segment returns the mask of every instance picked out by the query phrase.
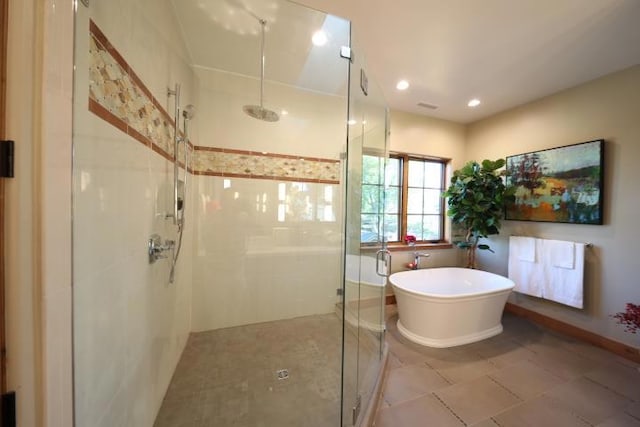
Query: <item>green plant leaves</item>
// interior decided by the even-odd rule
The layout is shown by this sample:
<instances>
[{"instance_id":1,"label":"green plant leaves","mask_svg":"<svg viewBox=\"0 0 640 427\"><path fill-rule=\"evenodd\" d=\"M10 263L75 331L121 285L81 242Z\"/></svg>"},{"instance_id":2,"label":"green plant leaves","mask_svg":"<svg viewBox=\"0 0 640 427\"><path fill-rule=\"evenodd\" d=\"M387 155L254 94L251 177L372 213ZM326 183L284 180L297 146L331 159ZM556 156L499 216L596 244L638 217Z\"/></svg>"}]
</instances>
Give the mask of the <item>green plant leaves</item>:
<instances>
[{"instance_id":1,"label":"green plant leaves","mask_svg":"<svg viewBox=\"0 0 640 427\"><path fill-rule=\"evenodd\" d=\"M459 225L467 230L466 241L456 242L457 246L463 248L487 250L493 252L487 243L478 245L478 239L491 235L498 234L503 213L504 202L513 199L515 189L511 188L507 189L502 178L504 171L497 171L505 166L505 159L490 160L486 159L480 164L472 160L464 165L461 169L454 171L449 188L442 195L448 198L448 206L447 215L451 218L453 223Z\"/></svg>"}]
</instances>

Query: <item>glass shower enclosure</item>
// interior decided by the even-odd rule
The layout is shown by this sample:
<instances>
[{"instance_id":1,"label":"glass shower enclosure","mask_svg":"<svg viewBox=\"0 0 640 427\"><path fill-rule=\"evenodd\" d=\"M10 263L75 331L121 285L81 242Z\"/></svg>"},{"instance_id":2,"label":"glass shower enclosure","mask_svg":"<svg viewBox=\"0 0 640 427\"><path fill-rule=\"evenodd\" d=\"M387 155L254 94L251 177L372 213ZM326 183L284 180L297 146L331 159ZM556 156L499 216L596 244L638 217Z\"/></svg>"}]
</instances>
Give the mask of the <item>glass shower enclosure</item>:
<instances>
[{"instance_id":1,"label":"glass shower enclosure","mask_svg":"<svg viewBox=\"0 0 640 427\"><path fill-rule=\"evenodd\" d=\"M77 426L278 425L361 425L382 368L384 335L384 287L390 258L384 250L384 165L387 154L387 112L385 103L357 48L349 21L283 0L115 0L78 3L75 27L73 232L74 236L74 411ZM363 157L379 159L379 173L363 177ZM375 196L362 188L376 182Z\"/></svg>"},{"instance_id":2,"label":"glass shower enclosure","mask_svg":"<svg viewBox=\"0 0 640 427\"><path fill-rule=\"evenodd\" d=\"M391 254L386 250L384 209L386 192L385 179L386 160L388 156L388 111L381 91L374 80L368 77L365 55L357 46L357 40L352 32L352 44L354 53L351 59L350 73L346 192L344 308L344 318L343 425L355 424L363 419L362 406L374 399L373 393L382 368L385 324L384 319L385 288L391 265Z\"/></svg>"}]
</instances>

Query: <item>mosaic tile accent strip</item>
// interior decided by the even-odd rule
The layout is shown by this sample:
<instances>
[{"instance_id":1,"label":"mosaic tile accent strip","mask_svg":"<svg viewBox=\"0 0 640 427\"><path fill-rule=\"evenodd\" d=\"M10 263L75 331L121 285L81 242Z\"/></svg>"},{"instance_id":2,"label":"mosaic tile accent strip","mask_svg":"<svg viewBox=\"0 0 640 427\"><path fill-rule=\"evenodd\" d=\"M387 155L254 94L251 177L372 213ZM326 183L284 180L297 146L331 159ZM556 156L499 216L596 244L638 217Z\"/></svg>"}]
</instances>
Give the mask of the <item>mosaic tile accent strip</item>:
<instances>
[{"instance_id":1,"label":"mosaic tile accent strip","mask_svg":"<svg viewBox=\"0 0 640 427\"><path fill-rule=\"evenodd\" d=\"M101 118L169 160L174 162L173 131L173 120L94 22L90 20L89 110ZM338 184L340 176L340 161L336 160L208 147L194 146L189 142L191 160L190 172L197 175L219 176L321 183ZM184 147L180 146L178 156L179 161L184 158Z\"/></svg>"},{"instance_id":2,"label":"mosaic tile accent strip","mask_svg":"<svg viewBox=\"0 0 640 427\"><path fill-rule=\"evenodd\" d=\"M148 146L169 160L174 160L173 133L173 120L160 104L94 22L90 20L89 75L89 110L95 114L142 143Z\"/></svg>"},{"instance_id":3,"label":"mosaic tile accent strip","mask_svg":"<svg viewBox=\"0 0 640 427\"><path fill-rule=\"evenodd\" d=\"M292 181L338 184L340 176L340 162L336 160L276 154L196 146L195 148L192 166L195 174L203 175L252 178L257 179L272 179Z\"/></svg>"}]
</instances>

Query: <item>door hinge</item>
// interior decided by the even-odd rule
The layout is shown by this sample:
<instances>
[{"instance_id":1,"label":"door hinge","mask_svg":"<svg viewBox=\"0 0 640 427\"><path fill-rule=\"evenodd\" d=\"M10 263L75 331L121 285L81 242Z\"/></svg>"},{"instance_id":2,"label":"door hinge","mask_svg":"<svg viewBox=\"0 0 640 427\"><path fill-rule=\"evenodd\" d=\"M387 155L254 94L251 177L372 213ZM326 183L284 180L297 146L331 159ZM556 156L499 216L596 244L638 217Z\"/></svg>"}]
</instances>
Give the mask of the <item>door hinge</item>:
<instances>
[{"instance_id":1,"label":"door hinge","mask_svg":"<svg viewBox=\"0 0 640 427\"><path fill-rule=\"evenodd\" d=\"M352 409L352 425L356 425L360 411L361 407L361 397L359 394L356 399L356 403L354 407Z\"/></svg>"},{"instance_id":2,"label":"door hinge","mask_svg":"<svg viewBox=\"0 0 640 427\"><path fill-rule=\"evenodd\" d=\"M10 178L14 177L14 141L8 140L2 140L0 143L0 177L5 178Z\"/></svg>"},{"instance_id":3,"label":"door hinge","mask_svg":"<svg viewBox=\"0 0 640 427\"><path fill-rule=\"evenodd\" d=\"M341 288L337 288L336 291L336 295L338 296L342 296L343 294L343 289Z\"/></svg>"},{"instance_id":4,"label":"door hinge","mask_svg":"<svg viewBox=\"0 0 640 427\"><path fill-rule=\"evenodd\" d=\"M340 56L343 58L351 60L349 61L352 62L353 62L353 57L352 50L350 47L346 46L342 46L340 50Z\"/></svg>"},{"instance_id":5,"label":"door hinge","mask_svg":"<svg viewBox=\"0 0 640 427\"><path fill-rule=\"evenodd\" d=\"M0 401L0 425L3 427L16 427L16 397L15 392L8 392L10 393L3 394Z\"/></svg>"}]
</instances>

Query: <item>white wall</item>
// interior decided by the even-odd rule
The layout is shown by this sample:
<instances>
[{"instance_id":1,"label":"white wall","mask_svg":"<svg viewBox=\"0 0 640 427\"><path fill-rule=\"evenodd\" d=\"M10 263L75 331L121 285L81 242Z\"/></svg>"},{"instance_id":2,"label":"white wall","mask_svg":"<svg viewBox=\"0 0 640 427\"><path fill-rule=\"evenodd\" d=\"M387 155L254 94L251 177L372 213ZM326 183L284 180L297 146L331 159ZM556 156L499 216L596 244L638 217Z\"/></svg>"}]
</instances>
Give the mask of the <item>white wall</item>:
<instances>
[{"instance_id":1,"label":"white wall","mask_svg":"<svg viewBox=\"0 0 640 427\"><path fill-rule=\"evenodd\" d=\"M193 285L193 331L199 331L314 314L333 312L337 301L336 290L341 286L342 210L342 185L307 182L299 185L305 188L292 189L292 182L277 179L227 178L203 175L195 177L198 198ZM199 145L223 148L338 160L346 140L346 97L325 95L295 87L272 83L265 84L265 106L280 114L283 108L290 112L274 124L248 117L242 110L242 105L258 103L259 85L255 79L231 73L196 68L199 86L197 102L200 120L193 121L199 137ZM329 220L320 220L316 214L318 206L330 203L332 213ZM308 209L314 216L306 219L302 213ZM347 61L343 62L345 78L347 77ZM283 217L279 209L291 209ZM271 159L264 157L258 160L267 164Z\"/></svg>"},{"instance_id":2,"label":"white wall","mask_svg":"<svg viewBox=\"0 0 640 427\"><path fill-rule=\"evenodd\" d=\"M604 226L505 221L500 235L489 239L495 254L481 254L479 261L482 268L502 274L507 274L508 235L523 235L593 243L595 247L587 250L585 278L585 310L577 310L542 300L516 294L511 298L511 302L609 338L638 347L637 336L625 333L608 315L624 310L626 302L639 303L640 289L635 268L640 250L640 233L637 223L637 214L640 210L637 186L638 162L640 158L640 106L640 66L635 66L472 124L468 127L466 159L473 160L491 159L602 138L606 140L605 153Z\"/></svg>"},{"instance_id":3,"label":"white wall","mask_svg":"<svg viewBox=\"0 0 640 427\"><path fill-rule=\"evenodd\" d=\"M196 251L194 259L193 296L193 330L198 331L324 313L333 312L336 299L336 290L340 285L341 224L338 217L333 222L321 222L317 220L303 220L287 215L284 221L278 221L279 186L292 184L273 180L257 180L245 178L235 178L226 179L219 177L197 176L199 201L197 214ZM340 213L340 194L338 185L306 183L313 204L315 194L323 195L325 188L330 187L334 195L332 201L336 215Z\"/></svg>"},{"instance_id":4,"label":"white wall","mask_svg":"<svg viewBox=\"0 0 640 427\"><path fill-rule=\"evenodd\" d=\"M222 71L205 69L195 67L195 71L199 85L197 90L199 115L201 119L196 123L200 136L199 145L253 151L337 159L346 141L345 126L347 111L346 93L342 96L324 94L266 80L264 90L265 95L264 106L280 115L280 120L275 123L263 122L248 116L242 111L242 106L259 104L260 87L258 79ZM347 78L347 62L343 61L342 65L344 69L343 78ZM289 114L283 115L282 110L286 110Z\"/></svg>"},{"instance_id":5,"label":"white wall","mask_svg":"<svg viewBox=\"0 0 640 427\"><path fill-rule=\"evenodd\" d=\"M172 115L174 100L167 97L166 88L182 82L182 106L193 102L192 91L193 76L168 2L153 2L108 1L93 2L88 10L79 3L76 24L76 74L74 98L74 288L75 423L79 426L152 425L190 331L191 305L191 264L193 212L191 200L187 200L187 224L175 283L169 283L170 261L166 259L149 265L146 242L152 233L158 233L165 239L177 239L177 229L164 215L172 210L173 163L88 110L89 86L89 16L159 101Z\"/></svg>"}]
</instances>

